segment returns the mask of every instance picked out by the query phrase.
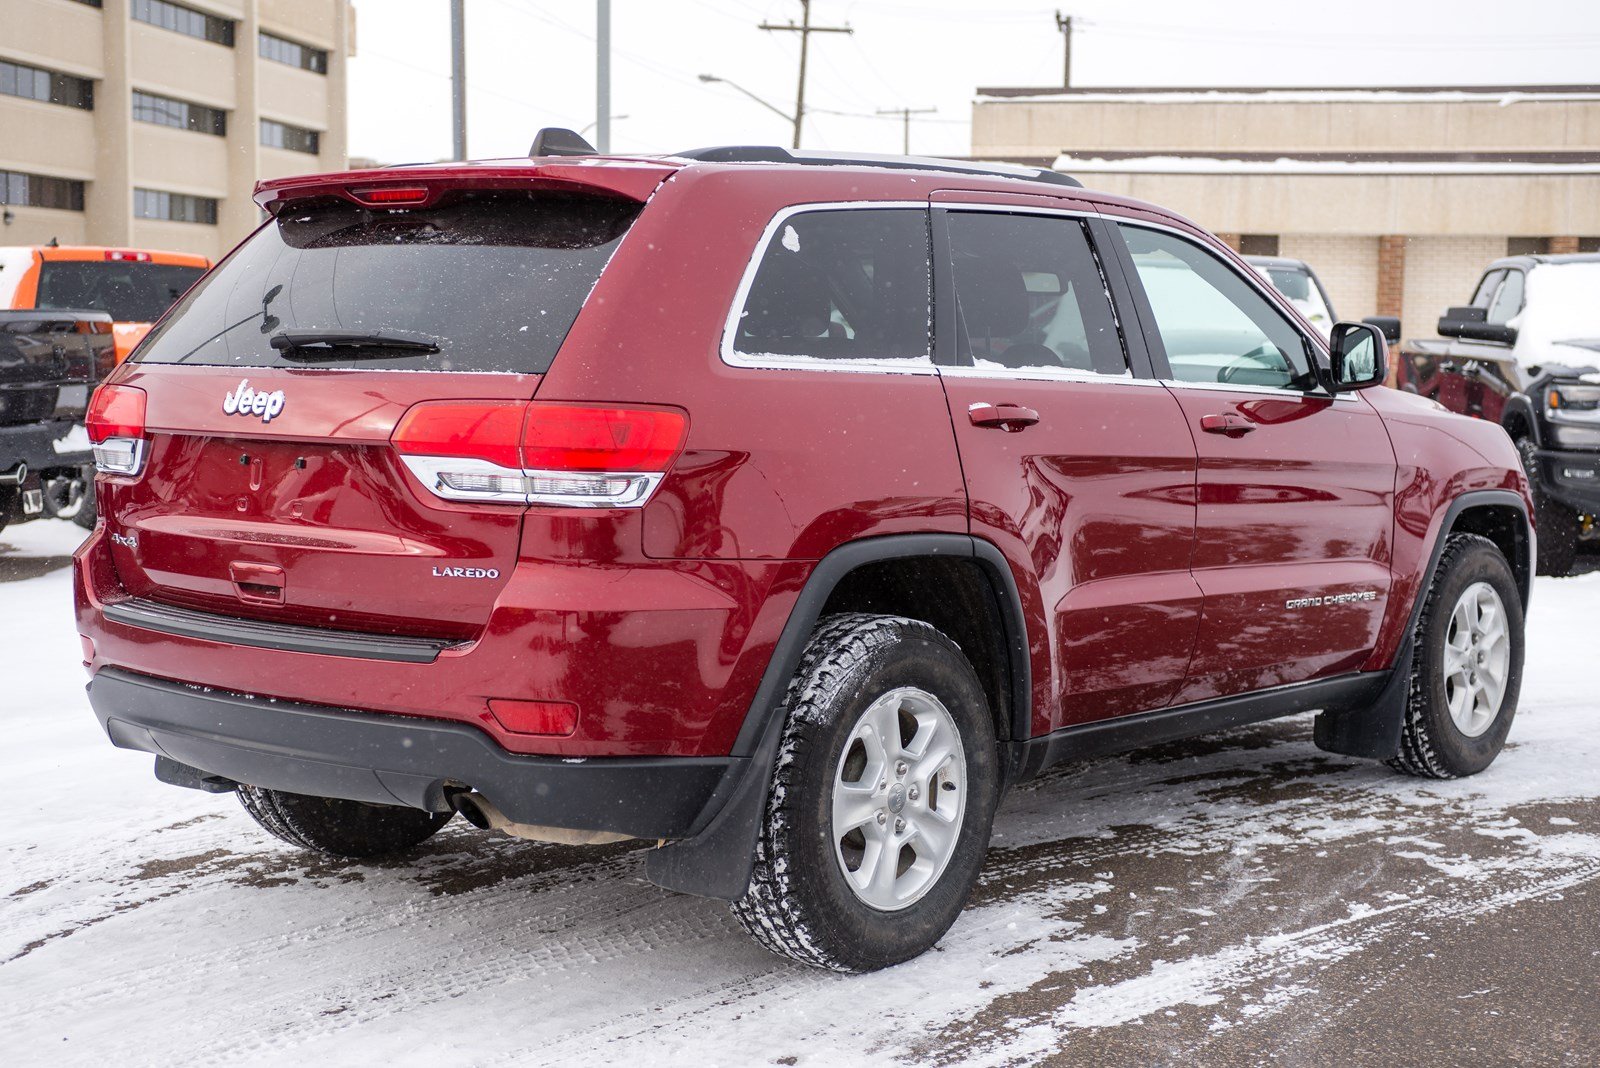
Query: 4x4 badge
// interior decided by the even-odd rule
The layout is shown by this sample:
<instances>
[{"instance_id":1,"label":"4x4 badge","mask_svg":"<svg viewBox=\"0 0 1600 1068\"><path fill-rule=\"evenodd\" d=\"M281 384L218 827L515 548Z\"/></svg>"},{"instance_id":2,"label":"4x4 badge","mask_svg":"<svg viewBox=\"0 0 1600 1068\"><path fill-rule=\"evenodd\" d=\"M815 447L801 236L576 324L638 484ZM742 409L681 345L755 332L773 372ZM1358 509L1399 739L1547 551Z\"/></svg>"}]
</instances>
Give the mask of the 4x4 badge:
<instances>
[{"instance_id":1,"label":"4x4 badge","mask_svg":"<svg viewBox=\"0 0 1600 1068\"><path fill-rule=\"evenodd\" d=\"M222 406L225 413L231 415L254 415L260 417L264 423L269 422L283 410L287 398L283 390L268 392L255 390L249 386L248 379L242 379L237 389L225 395Z\"/></svg>"}]
</instances>

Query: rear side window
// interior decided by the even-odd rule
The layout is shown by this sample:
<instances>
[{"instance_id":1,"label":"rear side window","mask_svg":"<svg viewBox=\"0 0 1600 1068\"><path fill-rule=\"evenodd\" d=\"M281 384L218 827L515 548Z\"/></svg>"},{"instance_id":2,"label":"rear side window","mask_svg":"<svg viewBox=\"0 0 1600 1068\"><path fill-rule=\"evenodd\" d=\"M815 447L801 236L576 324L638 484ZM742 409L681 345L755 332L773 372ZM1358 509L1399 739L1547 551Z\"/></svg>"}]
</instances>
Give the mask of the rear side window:
<instances>
[{"instance_id":1,"label":"rear side window","mask_svg":"<svg viewBox=\"0 0 1600 1068\"><path fill-rule=\"evenodd\" d=\"M946 213L957 315L954 363L982 368L1072 371L1124 376L1130 373L1103 276L1080 220L1056 216L955 211Z\"/></svg>"},{"instance_id":2,"label":"rear side window","mask_svg":"<svg viewBox=\"0 0 1600 1068\"><path fill-rule=\"evenodd\" d=\"M134 358L141 362L243 367L304 366L472 372L544 373L641 205L614 199L541 194L467 196L432 208L407 211L369 210L340 200L288 206L207 277L150 336ZM404 349L373 345L275 349L272 339L320 335L386 336L424 344Z\"/></svg>"},{"instance_id":3,"label":"rear side window","mask_svg":"<svg viewBox=\"0 0 1600 1068\"><path fill-rule=\"evenodd\" d=\"M106 312L117 322L154 322L204 273L203 268L132 261L102 261L46 261L41 265L36 308L59 310L96 310Z\"/></svg>"},{"instance_id":4,"label":"rear side window","mask_svg":"<svg viewBox=\"0 0 1600 1068\"><path fill-rule=\"evenodd\" d=\"M796 359L930 361L929 292L929 244L926 212L918 208L809 211L788 216L776 227L753 278L733 332L732 349L742 360L791 362Z\"/></svg>"}]
</instances>

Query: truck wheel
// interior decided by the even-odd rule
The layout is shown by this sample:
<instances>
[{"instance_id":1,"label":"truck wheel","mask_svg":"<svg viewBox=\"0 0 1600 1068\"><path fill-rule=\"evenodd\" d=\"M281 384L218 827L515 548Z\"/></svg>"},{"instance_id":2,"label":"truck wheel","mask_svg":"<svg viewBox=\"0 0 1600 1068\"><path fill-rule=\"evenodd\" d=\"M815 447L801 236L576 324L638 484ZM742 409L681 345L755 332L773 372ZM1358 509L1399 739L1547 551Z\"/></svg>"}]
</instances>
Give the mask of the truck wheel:
<instances>
[{"instance_id":1,"label":"truck wheel","mask_svg":"<svg viewBox=\"0 0 1600 1068\"><path fill-rule=\"evenodd\" d=\"M1535 444L1531 439L1521 438L1517 444L1529 482L1535 513L1534 517L1537 540L1536 573L1542 575L1562 577L1570 573L1575 563L1579 537L1579 516L1577 512L1546 495L1538 470Z\"/></svg>"},{"instance_id":2,"label":"truck wheel","mask_svg":"<svg viewBox=\"0 0 1600 1068\"><path fill-rule=\"evenodd\" d=\"M412 849L433 835L450 820L452 813L438 814L406 807L371 804L349 800L315 797L240 784L236 792L243 807L267 832L292 845L334 856L355 858L376 856Z\"/></svg>"},{"instance_id":3,"label":"truck wheel","mask_svg":"<svg viewBox=\"0 0 1600 1068\"><path fill-rule=\"evenodd\" d=\"M828 617L816 628L784 700L786 722L759 838L751 884L732 910L746 930L767 949L803 963L845 972L872 971L917 956L939 940L961 912L982 865L999 793L999 764L993 723L984 692L967 658L952 641L927 623L892 616L851 614Z\"/></svg>"},{"instance_id":4,"label":"truck wheel","mask_svg":"<svg viewBox=\"0 0 1600 1068\"><path fill-rule=\"evenodd\" d=\"M1411 775L1443 779L1472 775L1487 768L1502 749L1516 711L1524 656L1523 609L1509 565L1494 543L1474 534L1451 534L1448 538L1416 629L1409 698L1399 754L1390 765Z\"/></svg>"},{"instance_id":5,"label":"truck wheel","mask_svg":"<svg viewBox=\"0 0 1600 1068\"><path fill-rule=\"evenodd\" d=\"M86 469L83 479L83 488L79 507L71 517L72 521L85 530L93 530L97 523L98 518L97 497L93 467L91 467Z\"/></svg>"}]
</instances>

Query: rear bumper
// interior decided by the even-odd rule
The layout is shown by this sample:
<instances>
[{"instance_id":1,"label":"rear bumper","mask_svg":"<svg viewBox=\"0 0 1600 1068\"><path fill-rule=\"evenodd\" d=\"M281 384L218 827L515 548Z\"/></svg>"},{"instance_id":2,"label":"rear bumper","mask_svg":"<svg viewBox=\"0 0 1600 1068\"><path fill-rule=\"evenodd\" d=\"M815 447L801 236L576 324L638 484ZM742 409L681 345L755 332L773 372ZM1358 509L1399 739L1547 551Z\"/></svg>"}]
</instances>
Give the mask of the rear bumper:
<instances>
[{"instance_id":1,"label":"rear bumper","mask_svg":"<svg viewBox=\"0 0 1600 1068\"><path fill-rule=\"evenodd\" d=\"M1536 455L1543 486L1547 494L1580 511L1591 514L1600 513L1600 451L1573 451L1539 450Z\"/></svg>"},{"instance_id":2,"label":"rear bumper","mask_svg":"<svg viewBox=\"0 0 1600 1068\"><path fill-rule=\"evenodd\" d=\"M513 821L580 830L607 831L643 838L683 838L697 833L720 808L747 761L734 757L560 758L512 755L471 725L367 713L203 689L107 667L88 686L91 705L114 745L167 757L195 769L241 783L305 794L447 812L446 787L469 787L483 794Z\"/></svg>"},{"instance_id":3,"label":"rear bumper","mask_svg":"<svg viewBox=\"0 0 1600 1068\"><path fill-rule=\"evenodd\" d=\"M93 455L80 424L64 421L32 422L16 426L0 426L0 471L10 470L20 461L34 471L83 466L93 462Z\"/></svg>"}]
</instances>

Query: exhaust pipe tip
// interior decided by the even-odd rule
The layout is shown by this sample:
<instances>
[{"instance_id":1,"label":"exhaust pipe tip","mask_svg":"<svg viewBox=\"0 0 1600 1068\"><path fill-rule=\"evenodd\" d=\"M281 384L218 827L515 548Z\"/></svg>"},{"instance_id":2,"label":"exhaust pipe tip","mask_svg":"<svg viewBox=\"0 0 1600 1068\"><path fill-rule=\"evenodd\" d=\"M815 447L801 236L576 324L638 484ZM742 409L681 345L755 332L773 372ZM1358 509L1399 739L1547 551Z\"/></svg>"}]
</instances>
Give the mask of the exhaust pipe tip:
<instances>
[{"instance_id":1,"label":"exhaust pipe tip","mask_svg":"<svg viewBox=\"0 0 1600 1068\"><path fill-rule=\"evenodd\" d=\"M452 808L470 824L481 830L490 830L493 826L489 818L479 803L480 795L464 790L452 794L449 799Z\"/></svg>"}]
</instances>

